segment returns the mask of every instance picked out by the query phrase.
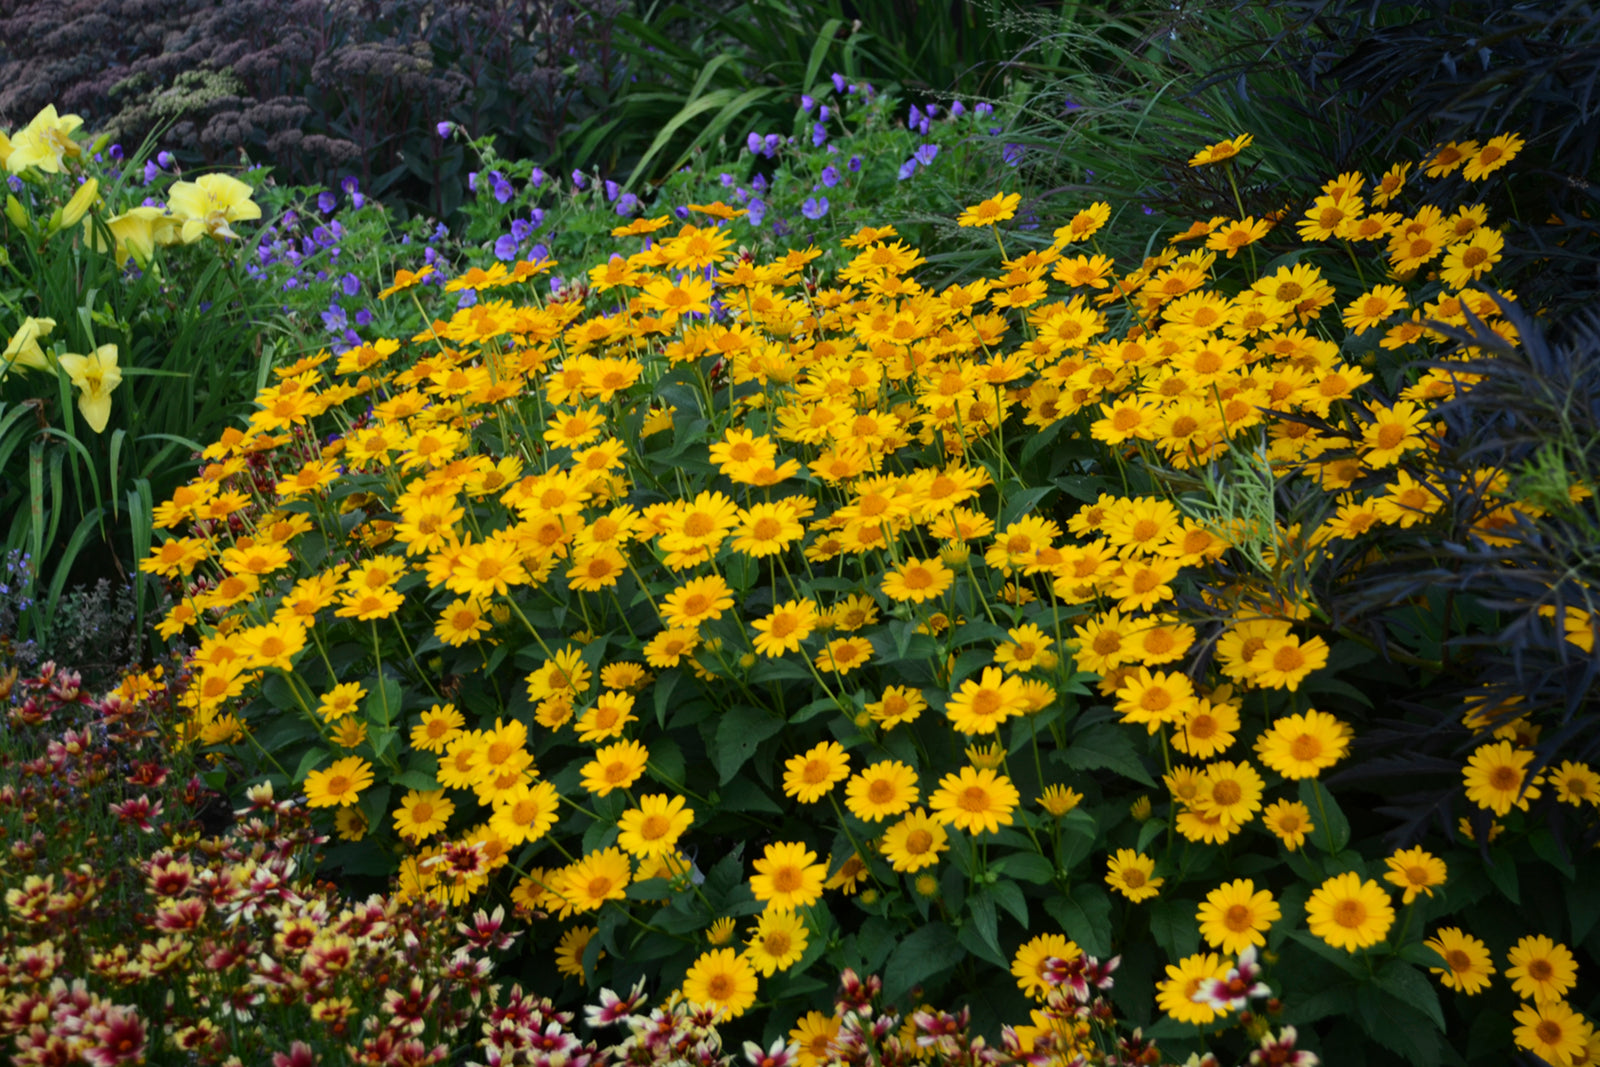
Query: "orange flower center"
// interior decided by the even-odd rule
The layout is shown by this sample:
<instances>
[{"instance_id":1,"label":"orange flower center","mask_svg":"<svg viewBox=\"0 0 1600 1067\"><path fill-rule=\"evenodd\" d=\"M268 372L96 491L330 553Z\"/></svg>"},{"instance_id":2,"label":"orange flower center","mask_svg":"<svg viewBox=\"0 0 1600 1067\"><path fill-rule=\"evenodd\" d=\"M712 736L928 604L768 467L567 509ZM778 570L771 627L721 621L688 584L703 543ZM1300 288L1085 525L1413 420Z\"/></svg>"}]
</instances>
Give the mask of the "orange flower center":
<instances>
[{"instance_id":1,"label":"orange flower center","mask_svg":"<svg viewBox=\"0 0 1600 1067\"><path fill-rule=\"evenodd\" d=\"M1229 806L1239 803L1243 796L1243 790L1239 784L1231 780L1225 780L1215 784L1212 790L1212 798L1218 805Z\"/></svg>"},{"instance_id":2,"label":"orange flower center","mask_svg":"<svg viewBox=\"0 0 1600 1067\"><path fill-rule=\"evenodd\" d=\"M1353 899L1347 899L1338 902L1333 909L1332 916L1334 922L1341 926L1352 929L1363 925L1367 918L1367 909L1361 901Z\"/></svg>"}]
</instances>

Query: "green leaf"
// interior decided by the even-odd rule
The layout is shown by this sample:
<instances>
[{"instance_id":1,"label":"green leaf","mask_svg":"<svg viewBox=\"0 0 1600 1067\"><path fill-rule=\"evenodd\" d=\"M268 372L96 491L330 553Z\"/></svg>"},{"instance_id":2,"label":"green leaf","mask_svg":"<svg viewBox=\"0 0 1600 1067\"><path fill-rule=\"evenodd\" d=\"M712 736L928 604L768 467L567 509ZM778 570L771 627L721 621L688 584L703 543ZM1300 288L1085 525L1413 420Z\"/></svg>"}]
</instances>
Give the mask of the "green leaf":
<instances>
[{"instance_id":1,"label":"green leaf","mask_svg":"<svg viewBox=\"0 0 1600 1067\"><path fill-rule=\"evenodd\" d=\"M720 776L720 784L726 785L753 755L761 742L781 731L785 724L783 719L761 708L738 703L726 712L717 726L713 751L713 758Z\"/></svg>"},{"instance_id":2,"label":"green leaf","mask_svg":"<svg viewBox=\"0 0 1600 1067\"><path fill-rule=\"evenodd\" d=\"M1301 779L1298 789L1299 800L1308 808L1316 828L1307 838L1325 852L1338 853L1346 847L1350 839L1351 833L1349 822L1329 790L1324 789L1315 778ZM1328 847L1330 833L1332 838L1332 849Z\"/></svg>"},{"instance_id":3,"label":"green leaf","mask_svg":"<svg viewBox=\"0 0 1600 1067\"><path fill-rule=\"evenodd\" d=\"M989 939L988 931L975 921L966 923L959 928L957 936L958 943L974 956L985 960L997 967L1008 968L1009 962L1000 949L997 942Z\"/></svg>"},{"instance_id":4,"label":"green leaf","mask_svg":"<svg viewBox=\"0 0 1600 1067\"><path fill-rule=\"evenodd\" d=\"M995 901L987 886L980 886L978 890L967 902L972 922L967 925L975 930L978 938L992 953L981 953L1004 967L1009 965L999 945L998 932L998 915ZM961 931L964 936L968 930L965 926Z\"/></svg>"},{"instance_id":5,"label":"green leaf","mask_svg":"<svg viewBox=\"0 0 1600 1067\"><path fill-rule=\"evenodd\" d=\"M967 953L952 930L942 922L935 922L919 928L901 940L890 956L883 972L885 976L883 994L885 1001L891 1003L899 1001L915 987L936 976L953 969Z\"/></svg>"},{"instance_id":6,"label":"green leaf","mask_svg":"<svg viewBox=\"0 0 1600 1067\"><path fill-rule=\"evenodd\" d=\"M1392 960L1378 971L1374 981L1378 988L1416 1009L1433 1021L1440 1032L1446 1031L1446 1024L1434 985L1423 972L1416 967L1398 960Z\"/></svg>"},{"instance_id":7,"label":"green leaf","mask_svg":"<svg viewBox=\"0 0 1600 1067\"><path fill-rule=\"evenodd\" d=\"M1593 884L1584 876L1564 886L1573 942L1582 943L1600 920L1600 893L1592 892Z\"/></svg>"},{"instance_id":8,"label":"green leaf","mask_svg":"<svg viewBox=\"0 0 1600 1067\"><path fill-rule=\"evenodd\" d=\"M1482 869L1484 874L1511 903L1520 905L1520 892L1519 877L1516 865L1504 850L1497 850L1501 854L1491 857L1492 862L1484 865Z\"/></svg>"},{"instance_id":9,"label":"green leaf","mask_svg":"<svg viewBox=\"0 0 1600 1067\"><path fill-rule=\"evenodd\" d=\"M1070 896L1052 896L1045 901L1045 909L1058 923L1064 933L1087 953L1103 958L1111 955L1109 914L1111 909L1111 902L1105 891L1094 885L1080 884L1073 888Z\"/></svg>"},{"instance_id":10,"label":"green leaf","mask_svg":"<svg viewBox=\"0 0 1600 1067\"><path fill-rule=\"evenodd\" d=\"M1053 879L1055 872L1053 865L1043 857L1035 853L1029 852L1012 854L993 863L990 868L995 872L1035 884L1047 884Z\"/></svg>"},{"instance_id":11,"label":"green leaf","mask_svg":"<svg viewBox=\"0 0 1600 1067\"><path fill-rule=\"evenodd\" d=\"M1151 937L1159 947L1174 959L1189 956L1198 951L1200 935L1194 907L1190 902L1170 900L1158 900L1149 906L1149 921Z\"/></svg>"},{"instance_id":12,"label":"green leaf","mask_svg":"<svg viewBox=\"0 0 1600 1067\"><path fill-rule=\"evenodd\" d=\"M392 778L393 783L408 789L420 792L428 792L438 790L440 786L434 776L421 770L406 770Z\"/></svg>"},{"instance_id":13,"label":"green leaf","mask_svg":"<svg viewBox=\"0 0 1600 1067\"><path fill-rule=\"evenodd\" d=\"M1021 484L1010 481L1000 522L998 526L1003 529L1007 525L1017 521L1023 516L1037 509L1038 504L1057 489L1053 486L1039 486L1018 490L1009 489L1011 485Z\"/></svg>"},{"instance_id":14,"label":"green leaf","mask_svg":"<svg viewBox=\"0 0 1600 1067\"><path fill-rule=\"evenodd\" d=\"M1347 1016L1353 1012L1355 1007L1355 987L1350 984L1339 984L1319 991L1307 997L1290 999L1285 1005L1284 1022L1296 1025L1308 1023L1334 1015Z\"/></svg>"},{"instance_id":15,"label":"green leaf","mask_svg":"<svg viewBox=\"0 0 1600 1067\"><path fill-rule=\"evenodd\" d=\"M1099 724L1084 729L1075 734L1061 757L1069 768L1080 770L1108 769L1116 772L1124 777L1153 788L1155 783L1142 764L1127 729L1119 725Z\"/></svg>"},{"instance_id":16,"label":"green leaf","mask_svg":"<svg viewBox=\"0 0 1600 1067\"><path fill-rule=\"evenodd\" d=\"M997 903L1016 919L1025 929L1028 925L1029 915L1026 899L1021 890L1015 883L1003 879L991 886L991 891Z\"/></svg>"},{"instance_id":17,"label":"green leaf","mask_svg":"<svg viewBox=\"0 0 1600 1067\"><path fill-rule=\"evenodd\" d=\"M654 687L654 695L655 709L658 726L665 729L667 720L667 711L670 705L672 693L683 676L681 670L673 669L663 672L658 678Z\"/></svg>"},{"instance_id":18,"label":"green leaf","mask_svg":"<svg viewBox=\"0 0 1600 1067\"><path fill-rule=\"evenodd\" d=\"M1356 994L1356 1016L1363 1030L1376 1042L1404 1057L1407 1062L1418 1067L1436 1067L1441 1055L1439 1034L1428 1017L1372 983L1360 987Z\"/></svg>"},{"instance_id":19,"label":"green leaf","mask_svg":"<svg viewBox=\"0 0 1600 1067\"><path fill-rule=\"evenodd\" d=\"M329 754L327 749L319 747L314 747L303 755L297 767L293 780L294 784L302 783L309 772L317 767Z\"/></svg>"},{"instance_id":20,"label":"green leaf","mask_svg":"<svg viewBox=\"0 0 1600 1067\"><path fill-rule=\"evenodd\" d=\"M364 705L364 714L374 734L394 726L402 720L402 691L399 678L393 675L385 675L380 685L376 685L369 693Z\"/></svg>"}]
</instances>

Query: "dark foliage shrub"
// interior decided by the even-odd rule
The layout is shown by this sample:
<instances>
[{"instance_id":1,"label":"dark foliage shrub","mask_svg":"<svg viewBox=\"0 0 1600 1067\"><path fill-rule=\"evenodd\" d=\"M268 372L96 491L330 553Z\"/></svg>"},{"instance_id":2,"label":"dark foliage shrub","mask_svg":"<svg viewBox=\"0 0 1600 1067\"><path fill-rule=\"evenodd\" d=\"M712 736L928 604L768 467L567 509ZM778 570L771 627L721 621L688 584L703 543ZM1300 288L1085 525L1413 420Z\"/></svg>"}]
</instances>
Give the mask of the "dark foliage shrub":
<instances>
[{"instance_id":1,"label":"dark foliage shrub","mask_svg":"<svg viewBox=\"0 0 1600 1067\"><path fill-rule=\"evenodd\" d=\"M1444 500L1442 526L1427 526L1335 596L1341 624L1368 633L1400 669L1401 660L1417 669L1408 682L1402 674L1392 701L1376 706L1362 742L1370 755L1336 781L1365 784L1382 796L1381 813L1397 818L1396 835L1411 840L1432 825L1453 829L1459 816L1476 815L1485 830L1488 814L1459 804L1462 759L1498 728L1512 728L1536 753L1536 768L1600 757L1600 659L1584 636L1588 618L1600 609L1600 349L1600 316L1583 311L1553 325L1536 320L1515 304L1496 298L1519 333L1517 344L1509 343L1470 317L1466 328L1441 328L1459 343L1458 358L1433 364L1459 377L1458 394L1436 408L1443 424L1442 446L1428 465L1412 472ZM1563 848L1577 848L1556 799L1546 794L1539 802ZM1390 610L1385 638L1381 605L1414 604L1409 626ZM1462 522L1452 517L1485 513L1492 521Z\"/></svg>"},{"instance_id":2,"label":"dark foliage shrub","mask_svg":"<svg viewBox=\"0 0 1600 1067\"><path fill-rule=\"evenodd\" d=\"M1293 0L1278 7L1292 19L1274 46L1307 83L1319 110L1341 112L1354 155L1404 159L1446 142L1484 139L1513 130L1528 140L1511 208L1520 225L1508 251L1508 267L1527 279L1520 294L1532 307L1588 302L1600 285L1600 233L1593 218L1600 203L1600 9L1589 3L1524 3L1513 0ZM1437 194L1448 199L1459 192L1440 184Z\"/></svg>"},{"instance_id":3,"label":"dark foliage shrub","mask_svg":"<svg viewBox=\"0 0 1600 1067\"><path fill-rule=\"evenodd\" d=\"M464 182L463 150L437 133L440 121L458 122L474 133L493 131L511 155L560 156L577 130L613 96L621 76L610 33L624 5L617 0L461 0L440 4L411 0L273 0L75 0L69 3L13 2L0 7L0 120L15 126L51 102L130 144L170 125L163 142L188 162L213 164L247 158L273 165L281 182L331 185L352 174L370 191L445 216L459 204Z\"/></svg>"}]
</instances>

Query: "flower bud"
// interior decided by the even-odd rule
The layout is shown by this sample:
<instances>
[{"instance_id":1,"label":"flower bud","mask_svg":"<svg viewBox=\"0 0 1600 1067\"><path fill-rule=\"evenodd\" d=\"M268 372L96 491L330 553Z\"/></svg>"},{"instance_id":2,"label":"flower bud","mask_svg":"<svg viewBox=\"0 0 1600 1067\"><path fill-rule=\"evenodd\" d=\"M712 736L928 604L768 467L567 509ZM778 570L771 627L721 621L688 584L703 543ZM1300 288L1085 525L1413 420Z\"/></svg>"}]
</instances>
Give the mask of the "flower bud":
<instances>
[{"instance_id":1,"label":"flower bud","mask_svg":"<svg viewBox=\"0 0 1600 1067\"><path fill-rule=\"evenodd\" d=\"M26 231L30 229L28 216L25 209L19 200L13 195L8 195L6 202L5 211L7 218L20 229Z\"/></svg>"}]
</instances>

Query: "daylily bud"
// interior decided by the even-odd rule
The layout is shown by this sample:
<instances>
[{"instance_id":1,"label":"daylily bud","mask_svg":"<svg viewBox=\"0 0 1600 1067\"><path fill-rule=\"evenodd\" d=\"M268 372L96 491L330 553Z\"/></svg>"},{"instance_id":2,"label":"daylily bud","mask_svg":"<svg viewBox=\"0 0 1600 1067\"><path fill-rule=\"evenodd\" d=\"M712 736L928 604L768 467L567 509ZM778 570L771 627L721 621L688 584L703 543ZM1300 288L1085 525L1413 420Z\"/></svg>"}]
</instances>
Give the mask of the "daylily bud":
<instances>
[{"instance_id":1,"label":"daylily bud","mask_svg":"<svg viewBox=\"0 0 1600 1067\"><path fill-rule=\"evenodd\" d=\"M90 178L79 187L62 211L61 222L62 227L72 226L82 219L94 203L98 195L98 179Z\"/></svg>"},{"instance_id":2,"label":"daylily bud","mask_svg":"<svg viewBox=\"0 0 1600 1067\"><path fill-rule=\"evenodd\" d=\"M102 133L92 144L89 153L91 158L103 152L109 145L111 141L111 135L108 133Z\"/></svg>"},{"instance_id":3,"label":"daylily bud","mask_svg":"<svg viewBox=\"0 0 1600 1067\"><path fill-rule=\"evenodd\" d=\"M25 209L19 200L13 195L8 195L5 210L6 215L11 222L20 229L29 231L29 220Z\"/></svg>"}]
</instances>

